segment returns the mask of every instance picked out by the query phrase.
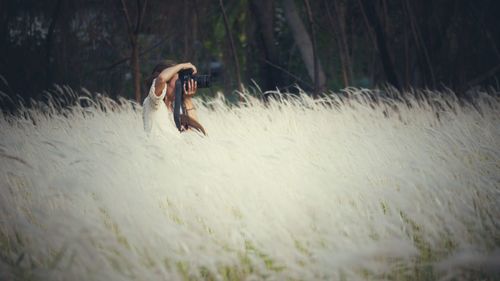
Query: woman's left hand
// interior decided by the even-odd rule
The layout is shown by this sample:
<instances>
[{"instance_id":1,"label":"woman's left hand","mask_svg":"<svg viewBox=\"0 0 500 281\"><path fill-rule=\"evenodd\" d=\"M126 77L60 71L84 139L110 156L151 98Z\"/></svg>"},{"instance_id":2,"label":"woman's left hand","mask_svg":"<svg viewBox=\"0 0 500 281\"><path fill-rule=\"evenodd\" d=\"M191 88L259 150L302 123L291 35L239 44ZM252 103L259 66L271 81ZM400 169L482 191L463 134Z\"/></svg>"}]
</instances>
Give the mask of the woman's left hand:
<instances>
[{"instance_id":1,"label":"woman's left hand","mask_svg":"<svg viewBox=\"0 0 500 281\"><path fill-rule=\"evenodd\" d=\"M187 83L184 84L184 97L191 98L196 93L197 87L197 83L194 79L190 79Z\"/></svg>"}]
</instances>

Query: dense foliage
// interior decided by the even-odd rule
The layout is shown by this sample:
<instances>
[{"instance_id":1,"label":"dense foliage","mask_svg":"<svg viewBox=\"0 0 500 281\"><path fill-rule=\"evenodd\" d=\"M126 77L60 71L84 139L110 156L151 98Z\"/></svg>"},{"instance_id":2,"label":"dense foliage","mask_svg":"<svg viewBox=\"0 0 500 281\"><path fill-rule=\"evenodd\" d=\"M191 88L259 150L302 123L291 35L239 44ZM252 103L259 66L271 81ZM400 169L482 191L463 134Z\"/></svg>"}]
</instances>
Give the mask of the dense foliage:
<instances>
[{"instance_id":1,"label":"dense foliage","mask_svg":"<svg viewBox=\"0 0 500 281\"><path fill-rule=\"evenodd\" d=\"M209 95L219 87L229 96L233 90L238 88L238 81L246 85L252 85L252 78L262 89L288 88L297 83L304 89L319 91L354 86L372 87L387 82L399 88L420 87L438 88L450 87L459 94L476 85L496 85L500 66L500 25L498 21L500 2L493 0L472 1L348 0L293 1L289 0L193 1L125 0L102 1L80 0L65 1L59 0L7 0L0 2L0 74L6 81L0 82L0 90L11 96L38 97L54 84L67 84L73 87L83 86L93 91L104 92L113 97L120 95L130 98L145 91L144 81L157 61L165 58L194 62L206 73L210 72L217 80L216 87L203 93ZM312 55L318 59L316 72L312 71ZM326 78L316 84L314 78L322 75Z\"/></svg>"}]
</instances>

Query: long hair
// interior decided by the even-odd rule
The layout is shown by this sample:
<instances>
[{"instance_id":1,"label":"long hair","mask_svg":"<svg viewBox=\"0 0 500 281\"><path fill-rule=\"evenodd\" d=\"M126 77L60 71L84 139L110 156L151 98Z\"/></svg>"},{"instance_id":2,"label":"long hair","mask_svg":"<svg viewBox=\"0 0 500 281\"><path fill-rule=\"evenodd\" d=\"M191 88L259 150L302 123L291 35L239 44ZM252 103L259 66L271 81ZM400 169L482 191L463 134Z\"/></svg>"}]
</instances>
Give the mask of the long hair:
<instances>
[{"instance_id":1,"label":"long hair","mask_svg":"<svg viewBox=\"0 0 500 281\"><path fill-rule=\"evenodd\" d=\"M153 80L158 77L159 74L165 69L173 66L177 64L175 61L166 59L160 62L154 67L151 74L145 81L148 90L151 85Z\"/></svg>"}]
</instances>

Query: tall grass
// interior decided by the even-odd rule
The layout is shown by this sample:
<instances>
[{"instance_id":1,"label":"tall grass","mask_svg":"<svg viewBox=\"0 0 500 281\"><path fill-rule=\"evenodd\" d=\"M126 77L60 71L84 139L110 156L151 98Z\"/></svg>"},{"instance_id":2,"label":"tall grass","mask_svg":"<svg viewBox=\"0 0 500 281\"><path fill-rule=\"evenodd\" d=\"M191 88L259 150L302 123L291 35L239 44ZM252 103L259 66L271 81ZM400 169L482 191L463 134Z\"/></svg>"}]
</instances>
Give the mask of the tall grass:
<instances>
[{"instance_id":1,"label":"tall grass","mask_svg":"<svg viewBox=\"0 0 500 281\"><path fill-rule=\"evenodd\" d=\"M198 114L208 133L208 138L192 133L179 135L174 128L163 136L149 137L143 132L141 106L124 100L117 102L97 96L73 100L66 98L67 89L60 89L61 93L50 96L48 102L20 108L15 114L4 114L0 119L0 280L7 280L421 280L500 279L500 100L498 95L476 92L470 102L460 102L452 93L376 91L349 89L314 100L303 94L292 98L278 95L266 105L248 94L239 106L230 105L222 98L197 102Z\"/></svg>"}]
</instances>

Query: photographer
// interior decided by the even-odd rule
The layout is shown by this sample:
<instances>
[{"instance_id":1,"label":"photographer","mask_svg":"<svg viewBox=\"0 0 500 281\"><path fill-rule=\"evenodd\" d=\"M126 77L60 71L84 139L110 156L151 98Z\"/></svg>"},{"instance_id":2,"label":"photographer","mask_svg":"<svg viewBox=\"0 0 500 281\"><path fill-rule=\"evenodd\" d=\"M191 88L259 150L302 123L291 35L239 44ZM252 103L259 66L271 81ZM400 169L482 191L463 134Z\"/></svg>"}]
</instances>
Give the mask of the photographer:
<instances>
[{"instance_id":1,"label":"photographer","mask_svg":"<svg viewBox=\"0 0 500 281\"><path fill-rule=\"evenodd\" d=\"M178 79L178 72L182 70L191 69L195 75L197 70L193 64L187 63L176 64L175 62L166 60L156 65L153 70L150 79L147 81L150 88L149 92L143 103L143 118L145 131L149 133L168 132L172 132L175 127L171 117L173 110L175 84ZM199 124L197 120L196 112L191 99L197 91L197 82L191 78L184 86L183 91L184 102L183 107L185 112L183 112L183 124L180 130L184 131L194 127L199 130L198 126L202 128Z\"/></svg>"}]
</instances>

